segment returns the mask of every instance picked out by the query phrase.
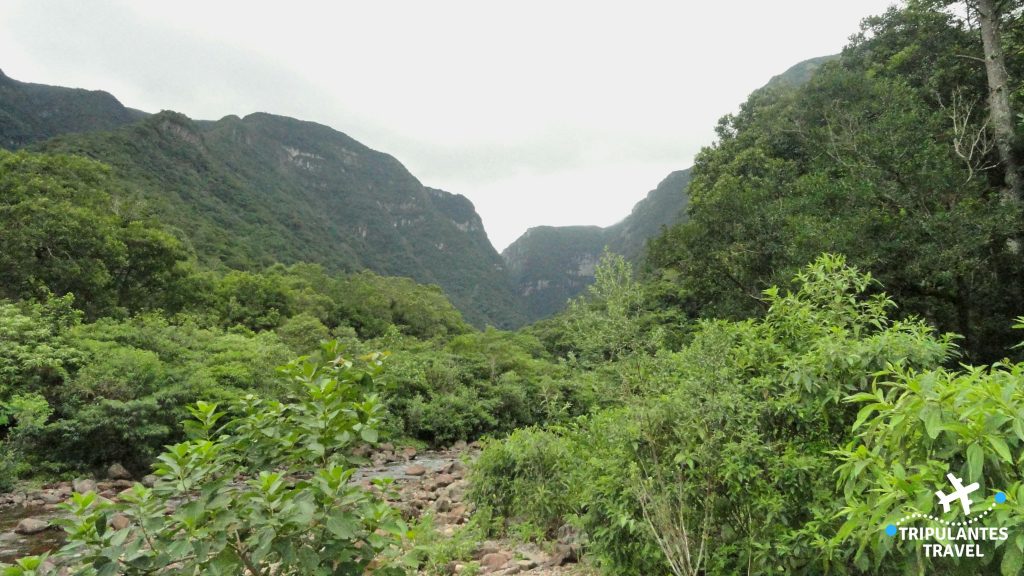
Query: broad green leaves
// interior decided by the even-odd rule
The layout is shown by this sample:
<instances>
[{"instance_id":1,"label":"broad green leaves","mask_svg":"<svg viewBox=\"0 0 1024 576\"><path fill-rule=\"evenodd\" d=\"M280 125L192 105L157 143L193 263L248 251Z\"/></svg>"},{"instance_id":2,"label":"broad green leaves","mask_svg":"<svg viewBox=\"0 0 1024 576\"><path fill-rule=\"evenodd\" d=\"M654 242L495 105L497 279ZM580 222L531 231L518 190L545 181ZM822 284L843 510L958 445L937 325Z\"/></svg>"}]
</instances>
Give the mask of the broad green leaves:
<instances>
[{"instance_id":1,"label":"broad green leaves","mask_svg":"<svg viewBox=\"0 0 1024 576\"><path fill-rule=\"evenodd\" d=\"M150 489L137 484L114 504L92 493L74 495L65 507L68 542L53 558L72 565L76 574L241 574L266 575L361 574L373 561L379 574L404 573L391 559L400 557L403 541L412 533L395 511L368 491L350 482L353 470L348 453L357 438L375 440L381 409L375 398L374 376L381 371L381 357L375 354L355 361L343 357L337 343L332 341L314 357L304 357L281 369L290 383L291 397L288 402L266 402L249 395L230 421L216 403L200 402L189 409L193 417L187 427L193 439L167 447L154 466L157 483ZM113 529L112 523L115 514L127 520L125 528Z\"/></svg>"},{"instance_id":2,"label":"broad green leaves","mask_svg":"<svg viewBox=\"0 0 1024 576\"><path fill-rule=\"evenodd\" d=\"M1017 537L1024 524L1024 509L1021 505L1024 483L1024 434L1020 423L1024 412L1024 365L995 365L983 367L964 366L958 371L943 369L914 370L891 367L880 375L872 393L849 396L848 401L855 404L870 402L864 409L874 407L860 423L857 439L837 453L842 462L838 470L846 504L841 513L846 521L837 541L857 544L857 561L876 566L883 562L906 566L920 562L913 544L878 538L880 527L910 513L935 513L934 491L947 484L945 475L952 472L966 483L977 482L981 485L982 502L991 502L995 492L1004 492L1010 499L996 508L984 525L1007 527L1012 538L990 554L999 555L1003 574L1018 574L1024 540ZM961 562L963 573L972 573L972 564ZM957 563L947 559L945 567Z\"/></svg>"}]
</instances>

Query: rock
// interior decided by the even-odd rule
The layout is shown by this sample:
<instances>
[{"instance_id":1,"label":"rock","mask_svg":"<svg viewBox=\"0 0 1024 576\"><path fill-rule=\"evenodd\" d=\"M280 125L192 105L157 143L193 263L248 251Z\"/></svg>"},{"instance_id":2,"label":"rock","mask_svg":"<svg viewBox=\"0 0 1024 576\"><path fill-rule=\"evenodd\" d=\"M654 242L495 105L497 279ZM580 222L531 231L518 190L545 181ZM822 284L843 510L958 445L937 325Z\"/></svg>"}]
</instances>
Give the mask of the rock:
<instances>
[{"instance_id":1,"label":"rock","mask_svg":"<svg viewBox=\"0 0 1024 576\"><path fill-rule=\"evenodd\" d=\"M481 569L486 572L493 572L500 569L506 565L511 558L510 554L503 552L494 552L484 555L480 560Z\"/></svg>"},{"instance_id":2,"label":"rock","mask_svg":"<svg viewBox=\"0 0 1024 576\"><path fill-rule=\"evenodd\" d=\"M112 488L116 490L123 490L131 488L135 484L129 480L115 480L113 484Z\"/></svg>"},{"instance_id":3,"label":"rock","mask_svg":"<svg viewBox=\"0 0 1024 576\"><path fill-rule=\"evenodd\" d=\"M447 497L441 496L436 500L435 507L436 511L441 513L448 512L451 508L451 501Z\"/></svg>"},{"instance_id":4,"label":"rock","mask_svg":"<svg viewBox=\"0 0 1024 576\"><path fill-rule=\"evenodd\" d=\"M466 441L463 440L459 440L454 443L452 447L452 450L457 451L462 451L466 449L467 445Z\"/></svg>"},{"instance_id":5,"label":"rock","mask_svg":"<svg viewBox=\"0 0 1024 576\"><path fill-rule=\"evenodd\" d=\"M495 553L500 551L498 544L492 541L485 541L477 547L473 554L474 559L480 560L484 555Z\"/></svg>"},{"instance_id":6,"label":"rock","mask_svg":"<svg viewBox=\"0 0 1024 576\"><path fill-rule=\"evenodd\" d=\"M117 513L112 516L110 520L110 525L116 530L121 530L130 526L131 522L130 518L129 518L123 514Z\"/></svg>"},{"instance_id":7,"label":"rock","mask_svg":"<svg viewBox=\"0 0 1024 576\"><path fill-rule=\"evenodd\" d=\"M411 465L405 469L405 474L411 476L422 476L426 473L426 469L420 465Z\"/></svg>"},{"instance_id":8,"label":"rock","mask_svg":"<svg viewBox=\"0 0 1024 576\"><path fill-rule=\"evenodd\" d=\"M532 569L538 566L538 564L535 560L527 559L516 561L516 565L520 571L527 571Z\"/></svg>"},{"instance_id":9,"label":"rock","mask_svg":"<svg viewBox=\"0 0 1024 576\"><path fill-rule=\"evenodd\" d=\"M549 566L560 566L569 563L574 563L578 561L578 555L576 549L568 545L559 543L555 545L555 547L550 559L547 564Z\"/></svg>"},{"instance_id":10,"label":"rock","mask_svg":"<svg viewBox=\"0 0 1024 576\"><path fill-rule=\"evenodd\" d=\"M19 493L12 494L10 500L12 504L18 505L22 504L27 500L27 496L25 492L17 492Z\"/></svg>"},{"instance_id":11,"label":"rock","mask_svg":"<svg viewBox=\"0 0 1024 576\"><path fill-rule=\"evenodd\" d=\"M416 448L412 447L407 447L402 450L402 454L406 460L410 460L416 457L417 453Z\"/></svg>"},{"instance_id":12,"label":"rock","mask_svg":"<svg viewBox=\"0 0 1024 576\"><path fill-rule=\"evenodd\" d=\"M143 477L141 481L144 486L148 488L152 488L156 483L158 479L157 476L151 474Z\"/></svg>"},{"instance_id":13,"label":"rock","mask_svg":"<svg viewBox=\"0 0 1024 576\"><path fill-rule=\"evenodd\" d=\"M119 463L114 463L108 468L107 475L112 480L129 480L132 478L131 474L124 466Z\"/></svg>"},{"instance_id":14,"label":"rock","mask_svg":"<svg viewBox=\"0 0 1024 576\"><path fill-rule=\"evenodd\" d=\"M83 494L90 492L97 492L97 485L95 481L91 479L77 479L73 481L72 486L74 491Z\"/></svg>"},{"instance_id":15,"label":"rock","mask_svg":"<svg viewBox=\"0 0 1024 576\"><path fill-rule=\"evenodd\" d=\"M14 531L18 534L25 535L33 535L44 531L49 528L49 523L44 520L33 518L23 518L17 525Z\"/></svg>"},{"instance_id":16,"label":"rock","mask_svg":"<svg viewBox=\"0 0 1024 576\"><path fill-rule=\"evenodd\" d=\"M433 489L436 490L440 488L446 487L450 485L455 481L454 477L448 474L440 474L434 479L433 484Z\"/></svg>"},{"instance_id":17,"label":"rock","mask_svg":"<svg viewBox=\"0 0 1024 576\"><path fill-rule=\"evenodd\" d=\"M378 446L378 447L380 451L389 452L395 451L394 450L394 445L391 443L383 443Z\"/></svg>"},{"instance_id":18,"label":"rock","mask_svg":"<svg viewBox=\"0 0 1024 576\"><path fill-rule=\"evenodd\" d=\"M48 490L40 493L40 499L46 504L57 504L63 502L65 499L59 492L55 491Z\"/></svg>"}]
</instances>

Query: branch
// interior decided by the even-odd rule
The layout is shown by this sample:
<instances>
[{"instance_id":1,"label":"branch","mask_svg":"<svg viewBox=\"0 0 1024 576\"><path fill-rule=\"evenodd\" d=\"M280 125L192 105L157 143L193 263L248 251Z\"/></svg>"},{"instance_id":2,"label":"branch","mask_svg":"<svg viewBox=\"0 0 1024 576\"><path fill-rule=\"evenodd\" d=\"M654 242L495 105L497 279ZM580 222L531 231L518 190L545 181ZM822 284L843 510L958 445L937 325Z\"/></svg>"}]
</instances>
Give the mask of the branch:
<instances>
[{"instance_id":1,"label":"branch","mask_svg":"<svg viewBox=\"0 0 1024 576\"><path fill-rule=\"evenodd\" d=\"M984 64L986 62L984 58L973 56L961 54L954 54L955 57L967 59L979 62Z\"/></svg>"}]
</instances>

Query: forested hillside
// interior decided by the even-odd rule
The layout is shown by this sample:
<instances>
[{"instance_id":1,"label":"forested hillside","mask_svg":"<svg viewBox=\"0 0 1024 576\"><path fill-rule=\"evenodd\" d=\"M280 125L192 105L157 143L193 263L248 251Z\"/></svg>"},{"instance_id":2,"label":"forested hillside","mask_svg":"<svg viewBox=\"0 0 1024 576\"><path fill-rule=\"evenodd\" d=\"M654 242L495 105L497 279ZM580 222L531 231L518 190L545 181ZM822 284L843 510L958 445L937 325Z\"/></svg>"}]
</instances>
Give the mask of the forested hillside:
<instances>
[{"instance_id":1,"label":"forested hillside","mask_svg":"<svg viewBox=\"0 0 1024 576\"><path fill-rule=\"evenodd\" d=\"M739 318L764 312L761 290L785 282L803 265L822 251L843 253L855 264L872 273L900 304L902 314L924 316L941 329L958 332L971 359L997 359L1014 340L1006 320L1020 313L1024 286L1018 240L1021 214L1019 190L1004 192L1006 167L999 157L987 111L988 87L984 65L961 55L979 53L978 33L943 13L916 7L871 18L838 59L826 63L801 87L781 82L753 93L738 113L721 119L716 143L699 154L690 188L690 222L677 226L653 243L650 259L656 275L671 274L695 314ZM1012 57L1007 64L1016 79L1021 61Z\"/></svg>"},{"instance_id":2,"label":"forested hillside","mask_svg":"<svg viewBox=\"0 0 1024 576\"><path fill-rule=\"evenodd\" d=\"M109 93L98 91L91 91L20 82L10 78L0 71L0 147L10 149L22 147L60 134L112 129L140 119L147 115L142 112L126 108Z\"/></svg>"},{"instance_id":3,"label":"forested hillside","mask_svg":"<svg viewBox=\"0 0 1024 576\"><path fill-rule=\"evenodd\" d=\"M265 114L200 123L167 111L112 130L58 136L0 156L0 516L0 531L0 570L4 575L347 574L531 574L542 576L1021 574L1024 570L1024 193L1018 146L1024 98L1024 3L911 1L865 20L840 55L801 63L756 92L717 125L717 139L701 151L692 170L674 173L616 227L534 228L505 253L535 316L571 297L562 312L514 331L473 326L514 301L512 288L485 283L503 270L468 199L421 186L398 162L323 126ZM371 256L383 269L443 286L371 272ZM38 534L53 536L13 550L5 544Z\"/></svg>"},{"instance_id":4,"label":"forested hillside","mask_svg":"<svg viewBox=\"0 0 1024 576\"><path fill-rule=\"evenodd\" d=\"M507 283L502 261L489 242L478 217L467 199L424 187L393 157L371 150L343 134L321 125L267 114L225 118L216 122L197 122L174 112L163 112L113 131L61 136L32 147L37 151L83 155L109 164L152 214L184 232L203 264L253 270L274 263L315 262L334 272L366 269L440 285L473 323L506 326L520 323L517 304Z\"/></svg>"},{"instance_id":5,"label":"forested hillside","mask_svg":"<svg viewBox=\"0 0 1024 576\"><path fill-rule=\"evenodd\" d=\"M501 253L529 320L533 321L548 317L564 309L568 300L581 294L594 280L595 266L605 248L622 255L633 262L639 262L648 241L658 235L666 227L686 220L687 190L690 176L688 169L672 173L634 207L630 214L621 221L609 227L583 226L539 227L531 228Z\"/></svg>"}]
</instances>

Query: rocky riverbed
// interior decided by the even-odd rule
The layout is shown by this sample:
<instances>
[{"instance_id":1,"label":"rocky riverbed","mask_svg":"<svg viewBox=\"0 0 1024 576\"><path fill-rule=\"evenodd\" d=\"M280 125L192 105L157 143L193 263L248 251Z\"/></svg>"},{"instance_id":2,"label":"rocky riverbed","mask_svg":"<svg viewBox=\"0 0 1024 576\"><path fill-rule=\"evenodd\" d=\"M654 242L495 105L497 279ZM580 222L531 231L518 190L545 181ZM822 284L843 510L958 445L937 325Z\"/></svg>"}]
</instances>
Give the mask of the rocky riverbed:
<instances>
[{"instance_id":1,"label":"rocky riverbed","mask_svg":"<svg viewBox=\"0 0 1024 576\"><path fill-rule=\"evenodd\" d=\"M386 443L373 450L366 446L360 451L371 463L358 469L352 479L368 487L375 478L392 478L395 495L390 501L408 518L417 518L428 512L433 514L436 528L445 536L450 536L468 520L473 508L465 498L467 487L466 464L476 456L476 446L460 442L446 450L418 451L413 448L398 448ZM39 490L0 495L0 562L9 562L15 558L56 549L63 543L63 531L52 524L60 513L58 505L69 497L72 491L85 492L91 490L111 499L133 484L129 472L117 464L108 469L108 479L100 481L85 479L48 485ZM535 576L583 574L575 565L580 549L573 533L565 532L558 541L542 548L534 544L517 544L506 541L479 542L472 561L453 562L444 568L447 574L467 573L474 564L480 573L497 575L528 574ZM153 477L145 477L142 483L151 484Z\"/></svg>"}]
</instances>

